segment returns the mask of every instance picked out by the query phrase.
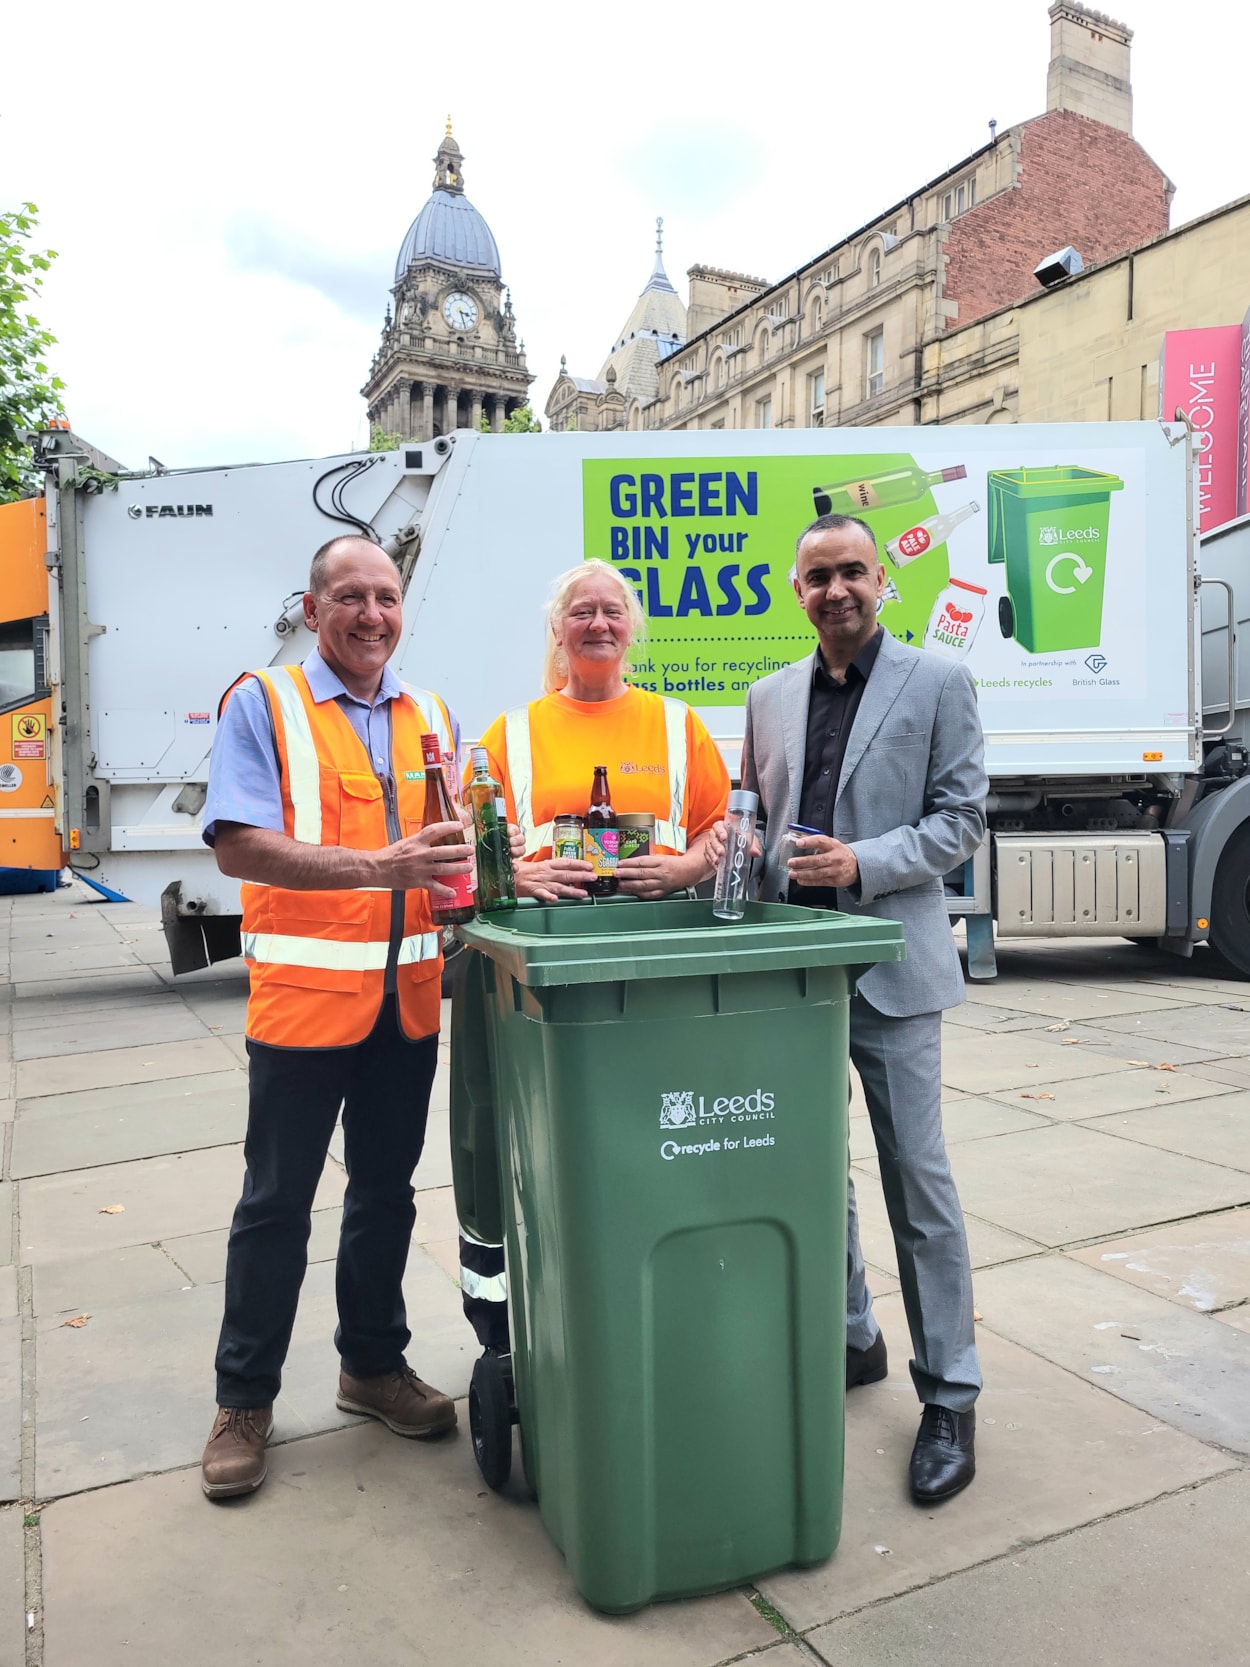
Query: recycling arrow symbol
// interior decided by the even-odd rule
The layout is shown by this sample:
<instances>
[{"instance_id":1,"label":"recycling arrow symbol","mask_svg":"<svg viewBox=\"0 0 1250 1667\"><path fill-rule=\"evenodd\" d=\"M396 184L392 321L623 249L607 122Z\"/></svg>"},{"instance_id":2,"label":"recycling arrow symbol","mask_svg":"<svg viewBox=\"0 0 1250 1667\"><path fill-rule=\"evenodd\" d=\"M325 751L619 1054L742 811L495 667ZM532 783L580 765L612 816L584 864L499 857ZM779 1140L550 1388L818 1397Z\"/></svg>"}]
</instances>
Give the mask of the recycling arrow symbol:
<instances>
[{"instance_id":1,"label":"recycling arrow symbol","mask_svg":"<svg viewBox=\"0 0 1250 1667\"><path fill-rule=\"evenodd\" d=\"M1056 567L1061 563L1071 561L1074 565L1071 575L1078 583L1083 585L1093 576L1094 570L1086 564L1079 552L1060 552L1051 559L1046 570L1046 583L1053 592L1060 595L1071 595L1076 593L1076 585L1062 585L1056 582L1054 575Z\"/></svg>"}]
</instances>

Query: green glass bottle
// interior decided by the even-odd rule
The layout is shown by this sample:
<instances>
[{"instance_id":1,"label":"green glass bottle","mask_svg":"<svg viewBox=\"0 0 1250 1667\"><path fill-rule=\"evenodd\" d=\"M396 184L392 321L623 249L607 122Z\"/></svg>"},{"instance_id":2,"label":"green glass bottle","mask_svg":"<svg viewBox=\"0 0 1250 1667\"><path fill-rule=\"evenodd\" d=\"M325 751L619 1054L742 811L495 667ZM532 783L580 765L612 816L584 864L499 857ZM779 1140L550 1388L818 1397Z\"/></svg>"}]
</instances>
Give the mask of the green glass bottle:
<instances>
[{"instance_id":1,"label":"green glass bottle","mask_svg":"<svg viewBox=\"0 0 1250 1667\"><path fill-rule=\"evenodd\" d=\"M474 825L477 868L477 905L480 912L489 913L515 909L517 900L504 798L500 784L490 776L487 750L477 746L472 751L473 774L467 790Z\"/></svg>"},{"instance_id":2,"label":"green glass bottle","mask_svg":"<svg viewBox=\"0 0 1250 1667\"><path fill-rule=\"evenodd\" d=\"M929 472L913 465L909 468L894 469L872 477L853 477L812 489L816 514L820 516L833 513L855 515L871 510L904 504L918 499L931 487L938 484L966 478L967 468L961 465Z\"/></svg>"}]
</instances>

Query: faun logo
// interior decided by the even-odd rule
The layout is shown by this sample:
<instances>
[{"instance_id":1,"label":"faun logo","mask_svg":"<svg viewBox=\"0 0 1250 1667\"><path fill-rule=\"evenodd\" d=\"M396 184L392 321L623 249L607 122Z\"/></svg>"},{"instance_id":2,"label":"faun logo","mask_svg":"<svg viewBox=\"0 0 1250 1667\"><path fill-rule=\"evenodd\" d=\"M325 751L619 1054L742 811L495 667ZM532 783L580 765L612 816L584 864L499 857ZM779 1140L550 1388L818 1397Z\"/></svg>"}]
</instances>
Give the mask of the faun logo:
<instances>
[{"instance_id":1,"label":"faun logo","mask_svg":"<svg viewBox=\"0 0 1250 1667\"><path fill-rule=\"evenodd\" d=\"M213 515L213 504L150 504L143 506L133 504L127 507L127 515L133 520L160 518L193 518Z\"/></svg>"},{"instance_id":2,"label":"faun logo","mask_svg":"<svg viewBox=\"0 0 1250 1667\"><path fill-rule=\"evenodd\" d=\"M662 1101L659 1120L661 1128L678 1128L690 1126L696 1122L695 1099L693 1091L662 1092Z\"/></svg>"},{"instance_id":3,"label":"faun logo","mask_svg":"<svg viewBox=\"0 0 1250 1667\"><path fill-rule=\"evenodd\" d=\"M775 1119L775 1094L758 1088L748 1094L717 1097L709 1101L704 1095L689 1091L664 1092L661 1096L660 1123L661 1128L683 1128L698 1124L719 1124L725 1122L750 1122Z\"/></svg>"}]
</instances>

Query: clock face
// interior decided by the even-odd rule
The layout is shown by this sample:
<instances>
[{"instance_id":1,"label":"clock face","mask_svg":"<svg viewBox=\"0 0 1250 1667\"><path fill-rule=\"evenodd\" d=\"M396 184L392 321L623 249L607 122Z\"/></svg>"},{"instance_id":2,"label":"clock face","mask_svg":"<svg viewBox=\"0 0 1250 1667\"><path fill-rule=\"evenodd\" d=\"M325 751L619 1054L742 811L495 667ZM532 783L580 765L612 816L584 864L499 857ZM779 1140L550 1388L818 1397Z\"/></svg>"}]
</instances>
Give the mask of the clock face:
<instances>
[{"instance_id":1,"label":"clock face","mask_svg":"<svg viewBox=\"0 0 1250 1667\"><path fill-rule=\"evenodd\" d=\"M478 318L478 308L472 298L461 292L454 292L445 299L442 310L444 318L452 329L466 331L473 328Z\"/></svg>"}]
</instances>

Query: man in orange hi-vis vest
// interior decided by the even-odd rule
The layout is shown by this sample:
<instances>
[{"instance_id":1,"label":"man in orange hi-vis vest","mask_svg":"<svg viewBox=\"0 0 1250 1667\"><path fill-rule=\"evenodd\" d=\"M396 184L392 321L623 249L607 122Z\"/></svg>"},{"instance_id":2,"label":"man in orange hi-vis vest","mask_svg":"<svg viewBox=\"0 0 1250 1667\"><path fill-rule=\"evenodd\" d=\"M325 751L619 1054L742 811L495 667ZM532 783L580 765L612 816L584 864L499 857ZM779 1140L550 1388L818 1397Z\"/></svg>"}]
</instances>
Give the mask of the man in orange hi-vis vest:
<instances>
[{"instance_id":1,"label":"man in orange hi-vis vest","mask_svg":"<svg viewBox=\"0 0 1250 1667\"><path fill-rule=\"evenodd\" d=\"M402 581L391 558L362 536L334 538L313 557L303 615L319 641L302 665L271 667L241 679L227 694L212 751L203 831L224 873L242 880L242 947L251 967L248 1013L249 1103L244 1186L230 1232L223 1322L216 1359L218 1412L202 1460L202 1490L212 1499L253 1492L266 1477L266 1447L305 1268L312 1204L341 1107L347 1173L336 1275L340 1409L378 1418L400 1436L432 1436L456 1424L454 1402L419 1378L403 1359L409 1336L401 1287L414 1219L413 1177L424 1139L440 1017L442 943L431 917L431 896L451 901L450 879L471 867L467 846L436 844L455 824L422 825L425 797L421 734L438 733L442 752L458 753L459 727L439 697L402 684L388 663L402 636Z\"/></svg>"}]
</instances>

